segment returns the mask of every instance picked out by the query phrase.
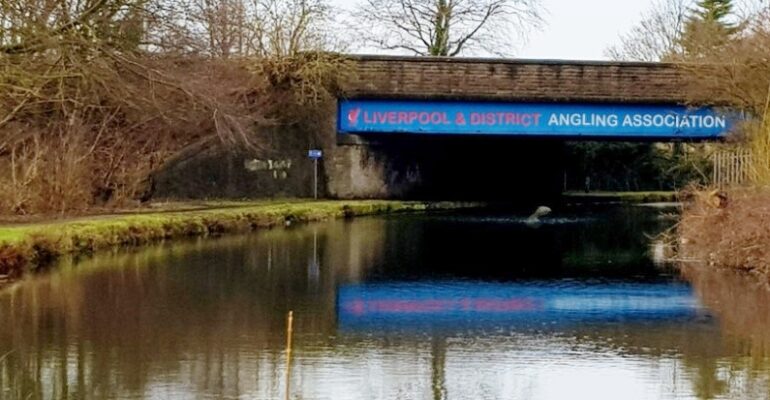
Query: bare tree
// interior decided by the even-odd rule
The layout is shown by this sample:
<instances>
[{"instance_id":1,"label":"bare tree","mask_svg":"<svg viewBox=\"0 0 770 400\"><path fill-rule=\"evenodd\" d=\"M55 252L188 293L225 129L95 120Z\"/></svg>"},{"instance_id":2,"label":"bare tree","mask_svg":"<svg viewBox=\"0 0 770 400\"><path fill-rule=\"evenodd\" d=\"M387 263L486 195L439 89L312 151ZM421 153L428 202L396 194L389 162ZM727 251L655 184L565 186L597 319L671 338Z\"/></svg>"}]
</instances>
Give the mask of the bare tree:
<instances>
[{"instance_id":1,"label":"bare tree","mask_svg":"<svg viewBox=\"0 0 770 400\"><path fill-rule=\"evenodd\" d=\"M607 49L605 53L610 58L617 60L650 61L660 61L682 52L681 43L681 36L686 24L693 0L656 0L649 11L644 14L640 22L620 37L620 43Z\"/></svg>"},{"instance_id":2,"label":"bare tree","mask_svg":"<svg viewBox=\"0 0 770 400\"><path fill-rule=\"evenodd\" d=\"M261 56L283 56L305 51L329 50L335 48L335 36L331 33L332 20L332 9L326 0L182 0L187 6L174 14L185 16L177 22L176 31L185 33L180 37L188 41L190 51L218 58ZM169 35L166 31L166 41Z\"/></svg>"},{"instance_id":3,"label":"bare tree","mask_svg":"<svg viewBox=\"0 0 770 400\"><path fill-rule=\"evenodd\" d=\"M621 35L618 44L610 47L605 52L606 56L615 60L642 61L670 61L682 58L686 44L683 36L694 11L696 0L656 0L648 11L644 13L641 20L626 33ZM769 7L766 0L742 0L735 2L732 18L736 25L740 25L753 18ZM703 36L707 36L710 32L704 32Z\"/></svg>"},{"instance_id":4,"label":"bare tree","mask_svg":"<svg viewBox=\"0 0 770 400\"><path fill-rule=\"evenodd\" d=\"M255 31L254 50L256 54L282 56L296 54L302 51L310 51L327 50L332 41L330 37L329 26L332 20L331 13L332 9L325 0L254 0L253 6L255 11L254 27Z\"/></svg>"},{"instance_id":5,"label":"bare tree","mask_svg":"<svg viewBox=\"0 0 770 400\"><path fill-rule=\"evenodd\" d=\"M409 52L418 55L445 56L454 56L470 52L484 52L503 55L512 53L525 38L528 30L541 25L543 12L539 0L367 0L353 13L354 17L361 26L361 35L366 41L383 49Z\"/></svg>"},{"instance_id":6,"label":"bare tree","mask_svg":"<svg viewBox=\"0 0 770 400\"><path fill-rule=\"evenodd\" d=\"M247 4L242 0L193 0L192 16L201 25L204 45L212 56L226 58L234 54L244 54L249 40L248 30L249 20Z\"/></svg>"}]
</instances>

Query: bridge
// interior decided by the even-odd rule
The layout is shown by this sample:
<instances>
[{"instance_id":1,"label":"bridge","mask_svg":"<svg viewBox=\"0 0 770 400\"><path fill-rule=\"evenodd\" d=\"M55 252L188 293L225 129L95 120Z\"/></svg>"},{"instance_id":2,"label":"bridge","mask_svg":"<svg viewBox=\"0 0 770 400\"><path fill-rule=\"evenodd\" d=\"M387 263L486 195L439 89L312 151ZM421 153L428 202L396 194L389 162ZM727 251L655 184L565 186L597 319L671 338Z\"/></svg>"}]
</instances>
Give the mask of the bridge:
<instances>
[{"instance_id":1,"label":"bridge","mask_svg":"<svg viewBox=\"0 0 770 400\"><path fill-rule=\"evenodd\" d=\"M735 118L711 107L687 107L687 72L673 64L655 63L372 56L349 56L353 73L342 82L336 107L329 112L328 119L308 128L282 127L268 133L270 148L238 152L204 149L200 162L180 161L157 179L162 195L200 197L311 196L312 165L307 156L307 146L324 150L320 166L321 194L333 198L519 199L526 194L557 195L562 188L564 144L566 140L684 141L720 140L735 123Z\"/></svg>"},{"instance_id":2,"label":"bridge","mask_svg":"<svg viewBox=\"0 0 770 400\"><path fill-rule=\"evenodd\" d=\"M650 63L433 58L417 57L380 57L366 56L355 58L357 78L344 85L344 97L339 101L338 133L365 135L375 133L519 135L545 137L639 140L718 140L732 128L735 118L709 107L694 108L683 105L686 101L683 71L672 64Z\"/></svg>"},{"instance_id":3,"label":"bridge","mask_svg":"<svg viewBox=\"0 0 770 400\"><path fill-rule=\"evenodd\" d=\"M688 108L685 71L672 64L628 62L562 61L376 56L353 56L355 76L343 85L337 109L335 129L336 144L327 163L328 188L335 197L445 197L501 196L507 198L521 196L524 188L541 193L558 191L561 174L560 155L564 140L689 141L717 140L725 136L735 123L735 118L711 107Z\"/></svg>"}]
</instances>

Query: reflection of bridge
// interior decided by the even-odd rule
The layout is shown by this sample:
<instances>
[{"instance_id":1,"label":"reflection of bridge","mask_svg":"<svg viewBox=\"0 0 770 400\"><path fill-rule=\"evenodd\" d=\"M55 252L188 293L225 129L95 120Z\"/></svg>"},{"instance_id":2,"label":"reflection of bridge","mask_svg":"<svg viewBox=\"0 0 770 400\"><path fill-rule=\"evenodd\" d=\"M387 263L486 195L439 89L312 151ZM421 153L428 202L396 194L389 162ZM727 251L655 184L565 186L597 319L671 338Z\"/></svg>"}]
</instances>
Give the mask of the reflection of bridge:
<instances>
[{"instance_id":1,"label":"reflection of bridge","mask_svg":"<svg viewBox=\"0 0 770 400\"><path fill-rule=\"evenodd\" d=\"M456 383L458 367L457 348L466 353L477 337L473 332L495 332L505 337L517 337L518 347L506 349L501 339L485 356L472 353L485 360L484 370L512 369L499 354L508 352L508 357L527 358L526 352L543 344L537 342L549 337L549 346L559 347L558 342L548 332L570 332L565 337L600 337L605 328L612 340L603 340L598 346L618 346L626 354L634 348L649 349L648 345L634 346L632 337L646 334L657 338L680 337L697 337L701 332L691 335L681 335L681 330L693 325L693 320L702 310L691 288L685 284L660 283L592 284L575 285L532 283L498 283L464 281L427 283L409 282L345 285L338 288L336 304L339 332L350 337L370 338L377 335L405 337L424 342L429 335L431 388L434 399L446 399L450 391L458 392ZM451 338L469 338L452 342L463 344L452 349ZM677 333L670 335L663 333L673 327ZM548 362L549 371L557 367ZM476 351L485 352L482 345ZM578 363L570 359L571 367ZM618 334L619 326L623 335Z\"/></svg>"},{"instance_id":2,"label":"reflection of bridge","mask_svg":"<svg viewBox=\"0 0 770 400\"><path fill-rule=\"evenodd\" d=\"M663 321L687 320L698 314L700 307L689 285L667 283L583 284L571 286L563 284L545 285L541 283L511 283L461 282L447 283L437 282L432 284L420 283L385 283L373 285L347 285L338 289L336 305L341 330L380 332L391 330L437 331L494 328L562 327L568 325L589 323Z\"/></svg>"},{"instance_id":3,"label":"reflection of bridge","mask_svg":"<svg viewBox=\"0 0 770 400\"><path fill-rule=\"evenodd\" d=\"M722 138L735 124L734 118L710 107L696 109L686 107L685 71L671 64L568 61L472 59L361 56L353 58L354 77L343 85L337 111L336 144L327 150L331 159L325 162L329 193L339 197L491 197L520 198L520 190L500 185L501 175L532 193L557 193L561 175L560 156L562 142L552 139L647 140L712 140Z\"/></svg>"}]
</instances>

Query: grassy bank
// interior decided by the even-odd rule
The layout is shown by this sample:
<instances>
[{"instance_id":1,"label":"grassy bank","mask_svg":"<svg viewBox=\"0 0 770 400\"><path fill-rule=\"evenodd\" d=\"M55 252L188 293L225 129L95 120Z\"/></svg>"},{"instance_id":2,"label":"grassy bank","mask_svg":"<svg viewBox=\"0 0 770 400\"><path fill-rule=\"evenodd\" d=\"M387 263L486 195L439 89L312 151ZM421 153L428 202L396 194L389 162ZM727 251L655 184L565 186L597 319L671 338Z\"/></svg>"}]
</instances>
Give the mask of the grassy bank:
<instances>
[{"instance_id":1,"label":"grassy bank","mask_svg":"<svg viewBox=\"0 0 770 400\"><path fill-rule=\"evenodd\" d=\"M683 211L682 218L677 230L679 257L698 264L718 268L723 268L759 274L764 279L770 278L770 189L737 189L726 192L704 192L696 193Z\"/></svg>"},{"instance_id":2,"label":"grassy bank","mask_svg":"<svg viewBox=\"0 0 770 400\"><path fill-rule=\"evenodd\" d=\"M677 202L677 193L672 191L655 191L633 192L589 192L569 191L562 194L564 201L571 203L646 203L669 202Z\"/></svg>"},{"instance_id":3,"label":"grassy bank","mask_svg":"<svg viewBox=\"0 0 770 400\"><path fill-rule=\"evenodd\" d=\"M372 201L324 201L232 202L210 205L186 207L172 211L159 211L119 215L111 215L42 223L0 226L0 278L11 278L47 265L63 255L84 255L103 249L134 246L182 237L208 236L251 231L294 223L326 220L336 218L383 214L466 208L475 206L467 203L431 203L370 200Z\"/></svg>"}]
</instances>

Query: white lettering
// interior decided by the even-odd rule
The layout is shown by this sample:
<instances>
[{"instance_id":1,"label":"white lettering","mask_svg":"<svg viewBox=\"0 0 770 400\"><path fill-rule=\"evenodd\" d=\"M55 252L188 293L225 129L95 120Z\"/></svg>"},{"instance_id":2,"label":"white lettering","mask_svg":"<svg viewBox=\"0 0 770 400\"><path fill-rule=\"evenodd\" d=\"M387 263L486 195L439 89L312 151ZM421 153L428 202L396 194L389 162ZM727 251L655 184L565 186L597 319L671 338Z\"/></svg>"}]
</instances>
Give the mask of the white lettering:
<instances>
[{"instance_id":1,"label":"white lettering","mask_svg":"<svg viewBox=\"0 0 770 400\"><path fill-rule=\"evenodd\" d=\"M557 114L552 114L550 118L549 119L548 125L551 126L556 126L560 125L559 120Z\"/></svg>"},{"instance_id":2,"label":"white lettering","mask_svg":"<svg viewBox=\"0 0 770 400\"><path fill-rule=\"evenodd\" d=\"M621 126L627 128L668 128L683 129L716 128L727 129L728 123L726 116L702 115L686 115L663 113L655 113L649 114L641 113L621 115L615 114L577 113L552 113L548 120L548 126L565 127L600 127L600 128ZM531 121L522 119L521 123L525 126L529 125Z\"/></svg>"}]
</instances>

